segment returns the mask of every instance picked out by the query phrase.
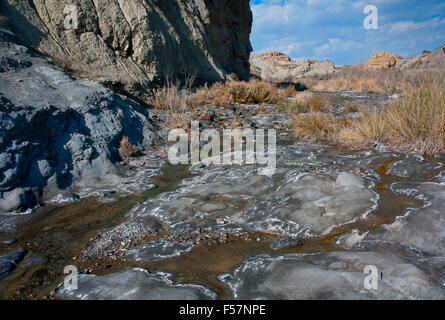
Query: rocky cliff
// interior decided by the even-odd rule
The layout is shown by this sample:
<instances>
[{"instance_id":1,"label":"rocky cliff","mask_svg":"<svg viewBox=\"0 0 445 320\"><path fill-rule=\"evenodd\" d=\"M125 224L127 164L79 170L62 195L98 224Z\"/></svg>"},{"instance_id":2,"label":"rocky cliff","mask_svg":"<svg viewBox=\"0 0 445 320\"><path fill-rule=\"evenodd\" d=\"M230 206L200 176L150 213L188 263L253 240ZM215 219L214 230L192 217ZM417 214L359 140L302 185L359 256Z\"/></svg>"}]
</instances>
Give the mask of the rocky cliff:
<instances>
[{"instance_id":1,"label":"rocky cliff","mask_svg":"<svg viewBox=\"0 0 445 320\"><path fill-rule=\"evenodd\" d=\"M163 82L167 77L195 75L198 80L211 81L226 79L232 72L244 80L249 74L249 59L251 48L249 38L252 21L252 15L248 0L69 0L3 0L0 6L0 12L9 17L9 24L12 29L27 46L31 46L64 63L70 68L91 78L123 83L131 91L140 92L157 82Z\"/></svg>"},{"instance_id":2,"label":"rocky cliff","mask_svg":"<svg viewBox=\"0 0 445 320\"><path fill-rule=\"evenodd\" d=\"M123 136L127 136L132 144L148 150L159 141L156 125L150 120L150 115L147 110L137 103L123 96L114 93L96 82L76 80L60 69L55 67L25 47L17 43L17 39L12 34L0 29L0 213L15 211L19 212L35 206L44 201L63 198L73 200L88 189L95 190L108 185L123 190L118 185L125 180L127 170L120 165L119 144ZM0 216L0 228L5 218Z\"/></svg>"},{"instance_id":3,"label":"rocky cliff","mask_svg":"<svg viewBox=\"0 0 445 320\"><path fill-rule=\"evenodd\" d=\"M329 60L325 61L307 60L303 62L298 62L293 60L284 54L279 52L267 52L267 53L256 55L250 59L251 68L250 73L267 81L278 82L298 82L299 79L307 77L325 75L335 72L335 65Z\"/></svg>"}]
</instances>

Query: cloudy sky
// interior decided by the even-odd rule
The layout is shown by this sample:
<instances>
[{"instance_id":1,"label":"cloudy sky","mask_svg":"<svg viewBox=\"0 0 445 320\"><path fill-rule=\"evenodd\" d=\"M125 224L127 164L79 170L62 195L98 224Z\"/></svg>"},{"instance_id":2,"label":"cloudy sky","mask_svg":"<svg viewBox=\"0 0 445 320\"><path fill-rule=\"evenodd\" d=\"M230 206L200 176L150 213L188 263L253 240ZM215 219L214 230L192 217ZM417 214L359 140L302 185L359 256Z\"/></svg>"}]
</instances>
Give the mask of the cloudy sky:
<instances>
[{"instance_id":1,"label":"cloudy sky","mask_svg":"<svg viewBox=\"0 0 445 320\"><path fill-rule=\"evenodd\" d=\"M251 4L254 18L251 40L255 54L273 50L282 52L297 60L304 60L310 58L321 60L330 59L337 65L362 62L366 61L370 54L377 51L390 51L405 56L411 56L419 54L424 50L433 50L445 44L445 0L425 0L421 1L405 0L251 0ZM378 30L368 30L364 28L363 22L366 16L363 12L366 5L375 5L378 10Z\"/></svg>"}]
</instances>

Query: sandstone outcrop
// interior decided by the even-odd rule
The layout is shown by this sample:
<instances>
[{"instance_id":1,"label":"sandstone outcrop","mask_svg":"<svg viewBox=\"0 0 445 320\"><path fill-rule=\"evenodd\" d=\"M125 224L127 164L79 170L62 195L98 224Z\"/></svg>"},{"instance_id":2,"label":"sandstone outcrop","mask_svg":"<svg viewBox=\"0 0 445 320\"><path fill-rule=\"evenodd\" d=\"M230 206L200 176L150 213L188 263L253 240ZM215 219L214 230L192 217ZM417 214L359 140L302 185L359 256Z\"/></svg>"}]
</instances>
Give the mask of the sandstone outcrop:
<instances>
[{"instance_id":1,"label":"sandstone outcrop","mask_svg":"<svg viewBox=\"0 0 445 320\"><path fill-rule=\"evenodd\" d=\"M91 187L95 189L107 184L116 185L125 175L125 169L119 166L120 157L118 151L120 141L124 135L128 137L131 143L148 149L155 145L159 138L154 125L147 110L137 103L123 96L114 93L96 82L75 80L60 69L55 67L25 47L16 43L17 39L7 32L0 30L0 212L21 211L37 205L43 200L50 200L54 197Z\"/></svg>"},{"instance_id":2,"label":"sandstone outcrop","mask_svg":"<svg viewBox=\"0 0 445 320\"><path fill-rule=\"evenodd\" d=\"M371 69L394 69L398 70L419 69L445 69L445 52L442 47L431 51L424 50L420 55L413 57L404 58L398 55L388 52L377 52L372 54L366 63L365 66Z\"/></svg>"},{"instance_id":3,"label":"sandstone outcrop","mask_svg":"<svg viewBox=\"0 0 445 320\"><path fill-rule=\"evenodd\" d=\"M376 52L371 55L365 65L367 68L372 69L395 69L398 67L398 63L403 59L401 56L394 54L390 52Z\"/></svg>"},{"instance_id":4,"label":"sandstone outcrop","mask_svg":"<svg viewBox=\"0 0 445 320\"><path fill-rule=\"evenodd\" d=\"M314 60L307 60L303 62L298 62L293 60L284 54L279 52L266 52L268 53L260 54L250 58L251 67L250 71L252 75L259 77L264 80L275 82L298 82L299 79L307 77L317 76L321 76L335 72L335 66L331 61L327 60L322 62Z\"/></svg>"},{"instance_id":5,"label":"sandstone outcrop","mask_svg":"<svg viewBox=\"0 0 445 320\"><path fill-rule=\"evenodd\" d=\"M67 64L70 68L86 74L91 78L123 83L129 91L140 92L156 83L164 83L166 77L184 77L194 75L199 81L216 81L228 78L232 72L242 79L249 77L249 59L251 48L249 37L252 23L252 15L248 0L170 0L156 1L134 0L74 0L70 1L48 0L5 0L0 3L0 12L9 17L9 25L26 45L35 47L40 51ZM67 29L65 21L68 18L68 27L74 27L73 21L69 19L75 12L71 9L66 9L66 5L73 5L77 12L77 29Z\"/></svg>"}]
</instances>

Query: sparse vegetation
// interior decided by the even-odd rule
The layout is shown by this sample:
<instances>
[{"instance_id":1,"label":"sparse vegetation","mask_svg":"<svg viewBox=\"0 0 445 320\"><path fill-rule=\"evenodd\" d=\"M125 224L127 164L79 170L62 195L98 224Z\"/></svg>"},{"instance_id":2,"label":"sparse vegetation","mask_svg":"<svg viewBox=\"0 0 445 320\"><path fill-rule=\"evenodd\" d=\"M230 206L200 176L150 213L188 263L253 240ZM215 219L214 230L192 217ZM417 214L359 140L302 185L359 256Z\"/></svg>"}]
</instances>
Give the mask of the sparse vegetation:
<instances>
[{"instance_id":1,"label":"sparse vegetation","mask_svg":"<svg viewBox=\"0 0 445 320\"><path fill-rule=\"evenodd\" d=\"M340 138L345 143L349 143L357 145L365 145L370 142L381 142L395 149L402 151L413 152L425 155L432 155L445 151L444 147L445 143L445 83L425 82L417 87L407 91L403 100L394 103L380 113L375 115L368 115L355 122L348 128L343 129L340 133Z\"/></svg>"},{"instance_id":2,"label":"sparse vegetation","mask_svg":"<svg viewBox=\"0 0 445 320\"><path fill-rule=\"evenodd\" d=\"M304 79L300 81L312 90L326 92L332 92L340 90L347 90L371 92L388 92L403 91L414 85L417 85L425 81L434 81L443 77L443 71L437 70L372 70L367 68L363 65L353 65L342 68L342 70L319 79Z\"/></svg>"},{"instance_id":3,"label":"sparse vegetation","mask_svg":"<svg viewBox=\"0 0 445 320\"><path fill-rule=\"evenodd\" d=\"M120 145L119 152L122 158L131 158L140 155L140 149L136 146L132 144L129 140L127 136L123 136L121 140Z\"/></svg>"},{"instance_id":4,"label":"sparse vegetation","mask_svg":"<svg viewBox=\"0 0 445 320\"><path fill-rule=\"evenodd\" d=\"M426 81L421 84L407 90L402 100L391 103L388 107L376 114L367 114L358 119L349 119L342 117L336 117L314 112L307 116L296 115L294 123L295 129L295 137L300 138L326 140L332 143L352 148L360 148L381 143L395 150L417 153L428 156L440 153L445 151L445 82L431 81Z\"/></svg>"},{"instance_id":5,"label":"sparse vegetation","mask_svg":"<svg viewBox=\"0 0 445 320\"><path fill-rule=\"evenodd\" d=\"M1 15L0 16L0 25L3 25L7 23L9 19L8 18L7 16Z\"/></svg>"},{"instance_id":6,"label":"sparse vegetation","mask_svg":"<svg viewBox=\"0 0 445 320\"><path fill-rule=\"evenodd\" d=\"M303 93L296 96L293 100L295 107L300 113L312 113L325 112L329 111L329 107L324 97L318 95L314 95L309 93Z\"/></svg>"}]
</instances>

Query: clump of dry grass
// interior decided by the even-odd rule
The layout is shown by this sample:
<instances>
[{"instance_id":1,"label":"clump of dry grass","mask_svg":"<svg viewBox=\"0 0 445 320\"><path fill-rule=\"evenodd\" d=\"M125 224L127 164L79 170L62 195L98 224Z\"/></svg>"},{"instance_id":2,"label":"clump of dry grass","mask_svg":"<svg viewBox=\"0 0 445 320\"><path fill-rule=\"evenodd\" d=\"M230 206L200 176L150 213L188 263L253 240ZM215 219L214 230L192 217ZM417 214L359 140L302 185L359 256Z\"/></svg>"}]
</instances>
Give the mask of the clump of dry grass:
<instances>
[{"instance_id":1,"label":"clump of dry grass","mask_svg":"<svg viewBox=\"0 0 445 320\"><path fill-rule=\"evenodd\" d=\"M281 96L278 89L272 84L258 80L254 80L249 82L243 81L233 81L222 83L219 82L214 84L208 91L209 104L215 105L219 107L227 107L233 103L246 104L251 104L268 103L273 104L278 102Z\"/></svg>"},{"instance_id":2,"label":"clump of dry grass","mask_svg":"<svg viewBox=\"0 0 445 320\"><path fill-rule=\"evenodd\" d=\"M388 145L395 149L402 151L419 153L427 156L437 154L445 151L445 82L438 83L428 81L406 92L403 100L392 103L389 107L378 114L365 116L350 127L343 130L340 135L345 142L348 141L353 144L365 144L368 142L380 142Z\"/></svg>"},{"instance_id":3,"label":"clump of dry grass","mask_svg":"<svg viewBox=\"0 0 445 320\"><path fill-rule=\"evenodd\" d=\"M335 135L343 128L347 126L349 120L342 118L336 118L332 116L320 113L321 112L317 112L306 115L295 115L293 124L294 130L294 138L298 139L313 140L318 140L330 142L334 142L336 139Z\"/></svg>"},{"instance_id":4,"label":"clump of dry grass","mask_svg":"<svg viewBox=\"0 0 445 320\"><path fill-rule=\"evenodd\" d=\"M325 112L329 111L329 107L324 97L318 95L308 94L299 94L294 98L294 102L299 112L304 113L310 112L309 113Z\"/></svg>"},{"instance_id":5,"label":"clump of dry grass","mask_svg":"<svg viewBox=\"0 0 445 320\"><path fill-rule=\"evenodd\" d=\"M6 16L2 15L0 15L0 25L6 24L9 20L10 19Z\"/></svg>"},{"instance_id":6,"label":"clump of dry grass","mask_svg":"<svg viewBox=\"0 0 445 320\"><path fill-rule=\"evenodd\" d=\"M136 157L136 156L140 155L140 149L136 146L132 144L131 143L128 138L127 136L123 136L120 143L119 154L120 152L121 157L125 159L126 158Z\"/></svg>"},{"instance_id":7,"label":"clump of dry grass","mask_svg":"<svg viewBox=\"0 0 445 320\"><path fill-rule=\"evenodd\" d=\"M367 114L358 119L347 119L324 115L317 113L312 113L308 116L297 115L294 122L296 138L308 138L324 140L350 148L364 148L378 143L386 145L392 149L407 152L412 152L428 156L444 152L445 148L445 82L426 81L416 87L409 89L405 94L403 99L392 103L385 109L376 114Z\"/></svg>"},{"instance_id":8,"label":"clump of dry grass","mask_svg":"<svg viewBox=\"0 0 445 320\"><path fill-rule=\"evenodd\" d=\"M282 110L293 110L299 113L310 113L327 112L331 109L325 98L319 95L315 95L309 92L303 92L301 93L296 93L292 98L287 100L283 102L278 103Z\"/></svg>"},{"instance_id":9,"label":"clump of dry grass","mask_svg":"<svg viewBox=\"0 0 445 320\"><path fill-rule=\"evenodd\" d=\"M341 70L332 74L328 75L321 79L303 79L302 82L311 89L317 91L332 92L342 90L346 90L370 92L387 92L404 91L423 82L443 78L443 71L437 70L395 70L391 69L385 70L374 70L366 68L364 65L353 65L345 67Z\"/></svg>"},{"instance_id":10,"label":"clump of dry grass","mask_svg":"<svg viewBox=\"0 0 445 320\"><path fill-rule=\"evenodd\" d=\"M280 90L272 84L262 81L254 80L249 82L243 81L216 82L211 87L205 86L192 91L190 88L181 88L179 83L169 83L164 87L156 91L153 96L149 99L148 103L158 109L169 110L176 110L185 108L209 105L213 105L219 107L227 107L235 103L246 104L267 103L274 104L280 101L286 93L293 94L290 89Z\"/></svg>"}]
</instances>

